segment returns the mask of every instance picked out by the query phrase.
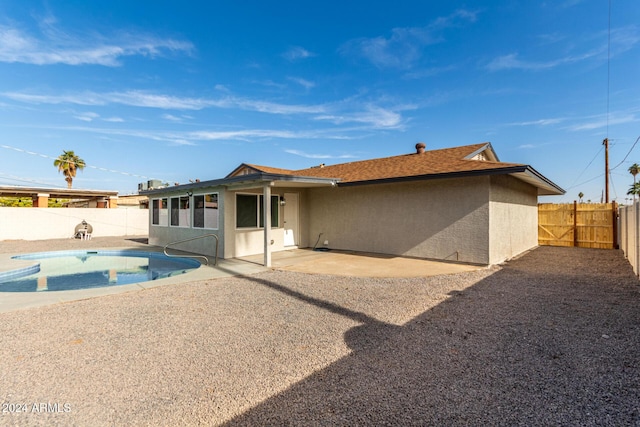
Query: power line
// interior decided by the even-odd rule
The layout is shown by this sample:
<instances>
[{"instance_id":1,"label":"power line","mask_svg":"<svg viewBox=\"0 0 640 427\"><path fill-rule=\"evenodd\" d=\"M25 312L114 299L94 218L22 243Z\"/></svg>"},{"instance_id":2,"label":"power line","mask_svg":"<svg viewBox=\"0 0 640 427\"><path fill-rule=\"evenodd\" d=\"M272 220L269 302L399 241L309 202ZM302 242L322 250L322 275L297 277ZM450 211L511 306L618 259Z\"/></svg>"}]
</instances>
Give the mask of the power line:
<instances>
[{"instance_id":1,"label":"power line","mask_svg":"<svg viewBox=\"0 0 640 427\"><path fill-rule=\"evenodd\" d=\"M34 184L43 185L49 187L62 188L66 188L66 187L58 185L48 184L50 183L44 183L29 179L27 179L13 175L7 174L0 172L0 176L4 176L7 180L23 182ZM9 185L14 185L12 184L6 184Z\"/></svg>"},{"instance_id":2,"label":"power line","mask_svg":"<svg viewBox=\"0 0 640 427\"><path fill-rule=\"evenodd\" d=\"M599 151L598 151L594 157L583 170L574 181L568 189L567 187L568 190L576 187L577 185L574 185L586 171L596 159L603 150L604 146L603 145ZM578 184L578 185L582 185L583 184Z\"/></svg>"},{"instance_id":3,"label":"power line","mask_svg":"<svg viewBox=\"0 0 640 427\"><path fill-rule=\"evenodd\" d=\"M591 182L604 176L604 173L602 173L597 176L592 178L588 180L575 185L568 188L567 190L569 190L584 184Z\"/></svg>"},{"instance_id":4,"label":"power line","mask_svg":"<svg viewBox=\"0 0 640 427\"><path fill-rule=\"evenodd\" d=\"M627 158L636 145L640 140L640 135L633 144L632 146L623 159L623 160L610 170L614 170L618 167L623 163L624 163Z\"/></svg>"},{"instance_id":5,"label":"power line","mask_svg":"<svg viewBox=\"0 0 640 427\"><path fill-rule=\"evenodd\" d=\"M148 180L152 179L152 178L142 175L110 169L96 166L90 165L85 164L85 167L107 172L120 174ZM27 150L11 146L5 145L0 144L0 148L2 148L24 153L49 159L54 160L59 159L48 155Z\"/></svg>"}]
</instances>

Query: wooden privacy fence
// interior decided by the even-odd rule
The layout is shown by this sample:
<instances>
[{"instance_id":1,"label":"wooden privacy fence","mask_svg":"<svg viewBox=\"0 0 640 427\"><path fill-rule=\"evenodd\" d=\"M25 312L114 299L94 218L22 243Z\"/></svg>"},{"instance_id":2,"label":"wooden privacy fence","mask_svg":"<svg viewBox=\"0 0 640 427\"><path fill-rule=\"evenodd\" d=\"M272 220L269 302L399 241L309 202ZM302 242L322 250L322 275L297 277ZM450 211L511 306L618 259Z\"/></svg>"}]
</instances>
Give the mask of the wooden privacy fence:
<instances>
[{"instance_id":1,"label":"wooden privacy fence","mask_svg":"<svg viewBox=\"0 0 640 427\"><path fill-rule=\"evenodd\" d=\"M538 205L538 239L539 245L561 246L572 246L588 248L601 248L610 249L617 248L617 203L573 203L566 204L553 204L547 203Z\"/></svg>"}]
</instances>

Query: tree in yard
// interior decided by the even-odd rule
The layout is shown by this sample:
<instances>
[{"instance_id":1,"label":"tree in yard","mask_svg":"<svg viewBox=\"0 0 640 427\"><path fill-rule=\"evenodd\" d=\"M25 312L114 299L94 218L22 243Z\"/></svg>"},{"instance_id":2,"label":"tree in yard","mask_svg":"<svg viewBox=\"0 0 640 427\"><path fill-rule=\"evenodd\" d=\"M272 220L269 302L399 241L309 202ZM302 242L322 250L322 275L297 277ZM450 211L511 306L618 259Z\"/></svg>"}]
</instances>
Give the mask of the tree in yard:
<instances>
[{"instance_id":1,"label":"tree in yard","mask_svg":"<svg viewBox=\"0 0 640 427\"><path fill-rule=\"evenodd\" d=\"M640 166L636 163L634 163L634 164L630 166L628 170L630 174L632 174L634 179L634 183L632 189L636 187L636 176L640 171ZM629 194L633 194L634 196L634 203L636 194L640 194L637 192L633 192L635 193L626 193Z\"/></svg>"},{"instance_id":2,"label":"tree in yard","mask_svg":"<svg viewBox=\"0 0 640 427\"><path fill-rule=\"evenodd\" d=\"M63 149L63 154L58 157L54 162L54 166L58 167L58 171L63 173L65 177L65 181L67 182L68 188L72 188L72 182L76 175L77 170L82 170L85 166L85 161L80 158L72 151L64 151Z\"/></svg>"},{"instance_id":3,"label":"tree in yard","mask_svg":"<svg viewBox=\"0 0 640 427\"><path fill-rule=\"evenodd\" d=\"M578 195L580 203L582 203L582 201L584 194L581 192L580 191Z\"/></svg>"},{"instance_id":4,"label":"tree in yard","mask_svg":"<svg viewBox=\"0 0 640 427\"><path fill-rule=\"evenodd\" d=\"M639 194L640 194L640 183L634 183L630 188L627 193L627 195L633 195L635 201L635 196Z\"/></svg>"}]
</instances>

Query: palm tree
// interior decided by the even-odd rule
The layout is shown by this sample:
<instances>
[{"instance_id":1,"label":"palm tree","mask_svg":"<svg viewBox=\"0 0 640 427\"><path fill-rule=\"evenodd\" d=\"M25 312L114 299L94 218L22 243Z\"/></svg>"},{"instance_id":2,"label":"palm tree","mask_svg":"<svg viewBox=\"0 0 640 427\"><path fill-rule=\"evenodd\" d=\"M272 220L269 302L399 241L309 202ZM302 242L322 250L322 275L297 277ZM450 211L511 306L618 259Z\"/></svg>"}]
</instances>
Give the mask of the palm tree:
<instances>
[{"instance_id":1,"label":"palm tree","mask_svg":"<svg viewBox=\"0 0 640 427\"><path fill-rule=\"evenodd\" d=\"M634 184L632 188L634 188L636 185L636 176L639 172L640 174L640 165L639 165L636 163L634 163L634 164L630 166L628 170L633 176L634 180ZM633 194L634 196L634 204L635 202L635 195L639 193L636 192L634 193L627 193L629 194Z\"/></svg>"},{"instance_id":2,"label":"palm tree","mask_svg":"<svg viewBox=\"0 0 640 427\"><path fill-rule=\"evenodd\" d=\"M634 183L629 189L627 193L627 195L633 195L635 201L635 196L639 194L640 194L640 183Z\"/></svg>"},{"instance_id":3,"label":"palm tree","mask_svg":"<svg viewBox=\"0 0 640 427\"><path fill-rule=\"evenodd\" d=\"M584 194L582 192L578 192L580 193L578 194L580 203L582 203L582 201Z\"/></svg>"},{"instance_id":4,"label":"palm tree","mask_svg":"<svg viewBox=\"0 0 640 427\"><path fill-rule=\"evenodd\" d=\"M72 151L64 151L63 149L63 154L58 157L54 162L54 166L58 167L58 171L63 173L65 177L65 181L67 182L68 188L72 188L72 183L73 179L76 175L77 170L82 170L85 166L85 161L81 159Z\"/></svg>"}]
</instances>

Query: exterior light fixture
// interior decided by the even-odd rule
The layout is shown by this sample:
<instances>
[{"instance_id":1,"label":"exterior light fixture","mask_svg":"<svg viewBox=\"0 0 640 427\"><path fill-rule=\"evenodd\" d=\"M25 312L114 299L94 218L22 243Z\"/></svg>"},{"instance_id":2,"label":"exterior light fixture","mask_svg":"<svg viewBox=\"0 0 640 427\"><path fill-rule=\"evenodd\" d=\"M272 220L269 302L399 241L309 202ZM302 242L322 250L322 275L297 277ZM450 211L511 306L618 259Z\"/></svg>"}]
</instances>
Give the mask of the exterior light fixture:
<instances>
[{"instance_id":1,"label":"exterior light fixture","mask_svg":"<svg viewBox=\"0 0 640 427\"><path fill-rule=\"evenodd\" d=\"M286 202L285 198L282 196L281 195L279 199L280 203L281 206L285 206Z\"/></svg>"}]
</instances>

